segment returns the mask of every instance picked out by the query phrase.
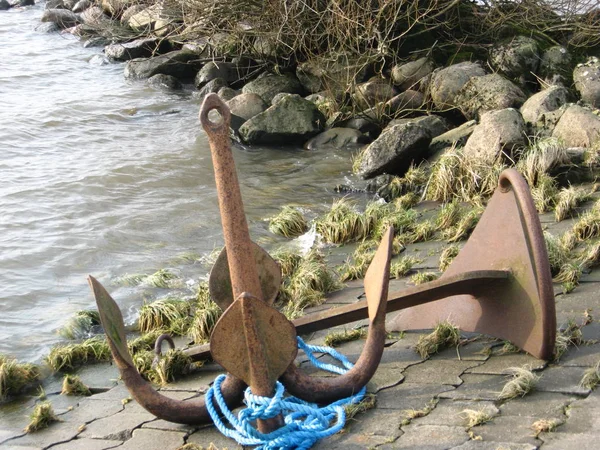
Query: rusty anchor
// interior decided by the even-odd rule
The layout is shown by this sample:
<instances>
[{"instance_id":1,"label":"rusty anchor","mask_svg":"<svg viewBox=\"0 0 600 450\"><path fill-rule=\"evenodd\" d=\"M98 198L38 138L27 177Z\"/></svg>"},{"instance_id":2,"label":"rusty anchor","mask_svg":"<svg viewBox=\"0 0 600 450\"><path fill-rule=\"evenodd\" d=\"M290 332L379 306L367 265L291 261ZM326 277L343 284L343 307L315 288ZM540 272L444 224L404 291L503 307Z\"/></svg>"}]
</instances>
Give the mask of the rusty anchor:
<instances>
[{"instance_id":1,"label":"rusty anchor","mask_svg":"<svg viewBox=\"0 0 600 450\"><path fill-rule=\"evenodd\" d=\"M302 317L290 322L271 306L278 292L281 278L278 266L266 252L250 240L229 141L229 110L217 95L206 96L200 112L200 120L208 135L212 153L226 244L211 273L209 282L211 294L224 312L213 333L210 345L198 346L185 351L194 359L213 358L229 372L221 389L229 407L238 406L247 384L256 395L271 396L275 380L279 379L290 393L306 401L327 402L347 396L361 389L377 370L383 350L386 332L385 313L400 311L388 324L388 329L415 329L430 328L440 321L448 319L465 331L475 331L509 340L538 358L549 359L554 346L556 322L549 265L539 220L525 181L515 170L502 172L498 187L470 239L440 279L399 292L388 293L389 270L393 229L387 231L365 276L366 300ZM136 401L159 418L178 423L199 424L210 420L203 400L185 402L171 399L155 391L135 369L127 348L122 317L117 305L100 283L90 276L90 282L114 359L125 383ZM308 377L293 364L297 350L295 340L296 334L304 334L369 317L369 330L364 348L354 368L344 375L332 378ZM262 432L272 430L281 424L281 417L273 417L258 424ZM216 109L222 118L214 123L207 114Z\"/></svg>"}]
</instances>

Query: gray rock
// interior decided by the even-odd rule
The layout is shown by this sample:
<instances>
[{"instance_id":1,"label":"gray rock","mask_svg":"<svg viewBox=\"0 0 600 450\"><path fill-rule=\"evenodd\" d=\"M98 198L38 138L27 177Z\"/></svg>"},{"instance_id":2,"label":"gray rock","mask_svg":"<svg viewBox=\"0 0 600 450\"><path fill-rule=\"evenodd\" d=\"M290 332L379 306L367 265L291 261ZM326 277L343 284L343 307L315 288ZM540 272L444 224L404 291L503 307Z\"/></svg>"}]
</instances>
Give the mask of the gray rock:
<instances>
[{"instance_id":1,"label":"gray rock","mask_svg":"<svg viewBox=\"0 0 600 450\"><path fill-rule=\"evenodd\" d=\"M127 22L128 26L134 30L139 31L149 31L153 29L155 24L161 17L162 12L163 8L162 4L156 3L132 15Z\"/></svg>"},{"instance_id":2,"label":"gray rock","mask_svg":"<svg viewBox=\"0 0 600 450\"><path fill-rule=\"evenodd\" d=\"M60 31L60 29L56 23L52 22L44 22L46 23L42 23L37 26L36 25L35 31L42 33L50 33Z\"/></svg>"},{"instance_id":3,"label":"gray rock","mask_svg":"<svg viewBox=\"0 0 600 450\"><path fill-rule=\"evenodd\" d=\"M239 133L243 141L249 144L287 144L302 143L322 130L325 120L323 116L314 104L297 95L286 97L276 104L245 122L240 128Z\"/></svg>"},{"instance_id":4,"label":"gray rock","mask_svg":"<svg viewBox=\"0 0 600 450\"><path fill-rule=\"evenodd\" d=\"M80 15L81 21L86 25L94 26L98 26L105 22L110 22L110 18L104 14L104 12L101 8L96 6L92 6L84 11Z\"/></svg>"},{"instance_id":5,"label":"gray rock","mask_svg":"<svg viewBox=\"0 0 600 450\"><path fill-rule=\"evenodd\" d=\"M565 47L559 46L554 46L547 49L542 55L539 70L540 77L547 83L552 84L560 84L564 86L570 86L572 82L573 64L573 58L570 52Z\"/></svg>"},{"instance_id":6,"label":"gray rock","mask_svg":"<svg viewBox=\"0 0 600 450\"><path fill-rule=\"evenodd\" d=\"M48 0L45 5L45 9L71 9L65 4L65 0ZM14 2L16 7L18 2Z\"/></svg>"},{"instance_id":7,"label":"gray rock","mask_svg":"<svg viewBox=\"0 0 600 450\"><path fill-rule=\"evenodd\" d=\"M302 86L296 77L290 74L282 75L266 74L244 85L242 92L245 93L253 93L257 94L269 105L273 99L277 94L282 92L301 95L304 92Z\"/></svg>"},{"instance_id":8,"label":"gray rock","mask_svg":"<svg viewBox=\"0 0 600 450\"><path fill-rule=\"evenodd\" d=\"M180 79L192 79L199 69L198 55L190 51L178 50L146 59L138 58L128 61L126 64L124 72L126 78L137 79L144 79L160 73L171 75Z\"/></svg>"},{"instance_id":9,"label":"gray rock","mask_svg":"<svg viewBox=\"0 0 600 450\"><path fill-rule=\"evenodd\" d=\"M154 23L153 30L154 35L159 37L163 37L169 35L176 27L177 22L169 17L161 17L159 16Z\"/></svg>"},{"instance_id":10,"label":"gray rock","mask_svg":"<svg viewBox=\"0 0 600 450\"><path fill-rule=\"evenodd\" d=\"M393 98L398 93L392 85L390 81L382 78L372 78L371 80L357 85L352 95L354 101L360 108L365 109L370 108L381 102L386 102Z\"/></svg>"},{"instance_id":11,"label":"gray rock","mask_svg":"<svg viewBox=\"0 0 600 450\"><path fill-rule=\"evenodd\" d=\"M435 115L427 115L413 118L409 118L395 119L390 122L386 128L390 128L396 125L398 125L410 123L414 123L429 130L430 133L433 139L434 138L447 132L449 128L447 121L443 118L439 116Z\"/></svg>"},{"instance_id":12,"label":"gray rock","mask_svg":"<svg viewBox=\"0 0 600 450\"><path fill-rule=\"evenodd\" d=\"M195 84L197 88L201 88L205 84L216 78L220 78L226 81L230 85L238 84L245 75L244 70L231 62L217 62L211 61L203 66L195 77Z\"/></svg>"},{"instance_id":13,"label":"gray rock","mask_svg":"<svg viewBox=\"0 0 600 450\"><path fill-rule=\"evenodd\" d=\"M308 141L304 146L307 150L313 150L323 148L334 148L339 149L350 146L355 146L359 144L364 140L364 136L360 131L350 128L333 128L319 134Z\"/></svg>"},{"instance_id":14,"label":"gray rock","mask_svg":"<svg viewBox=\"0 0 600 450\"><path fill-rule=\"evenodd\" d=\"M432 76L429 88L434 105L439 109L455 108L455 97L463 87L471 78L485 76L485 71L479 64L470 62L462 62L434 72Z\"/></svg>"},{"instance_id":15,"label":"gray rock","mask_svg":"<svg viewBox=\"0 0 600 450\"><path fill-rule=\"evenodd\" d=\"M224 79L220 78L215 78L207 83L198 91L197 96L201 98L211 93L217 93L222 87L227 87L227 83Z\"/></svg>"},{"instance_id":16,"label":"gray rock","mask_svg":"<svg viewBox=\"0 0 600 450\"><path fill-rule=\"evenodd\" d=\"M229 87L222 87L217 93L218 96L224 101L228 101L232 99L238 95L238 91L235 90Z\"/></svg>"},{"instance_id":17,"label":"gray rock","mask_svg":"<svg viewBox=\"0 0 600 450\"><path fill-rule=\"evenodd\" d=\"M13 6L19 7L34 6L35 4L35 0L18 0Z\"/></svg>"},{"instance_id":18,"label":"gray rock","mask_svg":"<svg viewBox=\"0 0 600 450\"><path fill-rule=\"evenodd\" d=\"M173 90L178 90L182 89L182 85L180 81L176 78L170 75L160 74L156 74L148 79L148 84L155 87Z\"/></svg>"},{"instance_id":19,"label":"gray rock","mask_svg":"<svg viewBox=\"0 0 600 450\"><path fill-rule=\"evenodd\" d=\"M524 36L516 36L494 47L490 51L490 61L492 66L511 79L518 80L522 82L532 78L532 73L537 73L540 60L540 54L537 42L532 38Z\"/></svg>"},{"instance_id":20,"label":"gray rock","mask_svg":"<svg viewBox=\"0 0 600 450\"><path fill-rule=\"evenodd\" d=\"M483 76L471 78L463 87L456 96L454 101L465 117L469 120L474 119L478 119L482 113L489 111L510 108L518 108L525 102L527 98L523 91L516 85L499 74L491 74Z\"/></svg>"},{"instance_id":21,"label":"gray rock","mask_svg":"<svg viewBox=\"0 0 600 450\"><path fill-rule=\"evenodd\" d=\"M587 63L577 65L573 72L573 79L576 89L584 102L596 108L600 108L600 59L595 57L591 57L585 62Z\"/></svg>"},{"instance_id":22,"label":"gray rock","mask_svg":"<svg viewBox=\"0 0 600 450\"><path fill-rule=\"evenodd\" d=\"M364 153L360 164L359 173L364 180L386 173L402 176L414 161L420 162L427 153L432 138L429 130L414 123L407 124L397 125L386 130L372 143L368 146Z\"/></svg>"},{"instance_id":23,"label":"gray rock","mask_svg":"<svg viewBox=\"0 0 600 450\"><path fill-rule=\"evenodd\" d=\"M40 18L41 22L51 22L56 24L60 29L64 29L68 28L73 27L81 23L81 19L79 15L76 14L71 11L64 9L48 9L43 12L41 19Z\"/></svg>"},{"instance_id":24,"label":"gray rock","mask_svg":"<svg viewBox=\"0 0 600 450\"><path fill-rule=\"evenodd\" d=\"M84 11L89 8L92 4L90 0L80 0L73 6L72 11L76 13L80 13Z\"/></svg>"},{"instance_id":25,"label":"gray rock","mask_svg":"<svg viewBox=\"0 0 600 450\"><path fill-rule=\"evenodd\" d=\"M367 66L348 54L339 53L337 54L325 54L298 65L296 72L298 78L306 91L311 93L315 93L326 90L331 92L334 96L338 96L346 90L348 86L354 85L363 81L366 75L366 68Z\"/></svg>"},{"instance_id":26,"label":"gray rock","mask_svg":"<svg viewBox=\"0 0 600 450\"><path fill-rule=\"evenodd\" d=\"M137 2L134 0L101 0L100 5L105 12L113 17L117 17L121 15L125 10Z\"/></svg>"},{"instance_id":27,"label":"gray rock","mask_svg":"<svg viewBox=\"0 0 600 450\"><path fill-rule=\"evenodd\" d=\"M564 111L557 123L551 136L561 139L566 147L590 147L600 139L600 117L591 112L590 110L577 105L569 105Z\"/></svg>"},{"instance_id":28,"label":"gray rock","mask_svg":"<svg viewBox=\"0 0 600 450\"><path fill-rule=\"evenodd\" d=\"M7 0L0 0L0 11L7 10L11 8L10 2L9 4Z\"/></svg>"},{"instance_id":29,"label":"gray rock","mask_svg":"<svg viewBox=\"0 0 600 450\"><path fill-rule=\"evenodd\" d=\"M546 122L545 118L548 113L558 110L560 107L567 103L569 96L569 91L564 87L555 85L541 91L533 95L524 103L520 109L523 118L526 123L538 127L546 127Z\"/></svg>"},{"instance_id":30,"label":"gray rock","mask_svg":"<svg viewBox=\"0 0 600 450\"><path fill-rule=\"evenodd\" d=\"M146 8L143 4L132 4L134 5L127 6L122 12L120 16L120 20L121 24L127 24L131 18L132 17Z\"/></svg>"},{"instance_id":31,"label":"gray rock","mask_svg":"<svg viewBox=\"0 0 600 450\"><path fill-rule=\"evenodd\" d=\"M479 125L477 125L468 139L464 148L465 155L485 161L492 162L503 153L511 155L513 151L526 145L526 133L525 124L521 115L518 110L511 108L501 110L493 111L482 114Z\"/></svg>"},{"instance_id":32,"label":"gray rock","mask_svg":"<svg viewBox=\"0 0 600 450\"><path fill-rule=\"evenodd\" d=\"M286 93L282 92L274 96L272 100L271 101L271 105L274 105L280 101L284 98L291 95L296 95L294 94Z\"/></svg>"},{"instance_id":33,"label":"gray rock","mask_svg":"<svg viewBox=\"0 0 600 450\"><path fill-rule=\"evenodd\" d=\"M385 103L386 111L390 116L394 116L399 113L406 110L419 110L424 109L425 99L424 95L420 92L413 90L407 90L395 96Z\"/></svg>"},{"instance_id":34,"label":"gray rock","mask_svg":"<svg viewBox=\"0 0 600 450\"><path fill-rule=\"evenodd\" d=\"M117 61L126 61L137 58L143 58L152 56L154 54L159 54L170 50L170 43L166 40L151 37L136 40L126 43L113 44L106 47L104 51L106 56Z\"/></svg>"},{"instance_id":35,"label":"gray rock","mask_svg":"<svg viewBox=\"0 0 600 450\"><path fill-rule=\"evenodd\" d=\"M417 60L403 64L394 66L391 72L391 77L394 84L404 91L409 89L418 90L421 79L422 79L432 73L435 67L433 61L426 57L424 57Z\"/></svg>"},{"instance_id":36,"label":"gray rock","mask_svg":"<svg viewBox=\"0 0 600 450\"><path fill-rule=\"evenodd\" d=\"M268 107L268 106L258 94L250 93L243 93L233 98L229 101L227 103L232 115L240 118L244 121L248 120L257 115L265 111Z\"/></svg>"}]
</instances>

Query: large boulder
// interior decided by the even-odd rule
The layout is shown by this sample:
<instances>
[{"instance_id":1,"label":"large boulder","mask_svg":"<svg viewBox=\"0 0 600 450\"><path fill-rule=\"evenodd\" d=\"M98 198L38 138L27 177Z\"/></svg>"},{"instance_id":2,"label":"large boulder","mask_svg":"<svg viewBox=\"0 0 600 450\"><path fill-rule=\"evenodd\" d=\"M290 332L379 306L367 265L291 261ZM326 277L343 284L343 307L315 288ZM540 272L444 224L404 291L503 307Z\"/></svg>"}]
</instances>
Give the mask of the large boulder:
<instances>
[{"instance_id":1,"label":"large boulder","mask_svg":"<svg viewBox=\"0 0 600 450\"><path fill-rule=\"evenodd\" d=\"M182 50L178 50L146 59L139 58L128 61L125 66L124 74L126 78L137 79L144 79L160 73L173 76L180 79L193 79L198 70L200 65L197 54L193 52Z\"/></svg>"},{"instance_id":2,"label":"large boulder","mask_svg":"<svg viewBox=\"0 0 600 450\"><path fill-rule=\"evenodd\" d=\"M0 11L2 11L7 10L11 8L11 4L6 0L0 0Z\"/></svg>"},{"instance_id":3,"label":"large boulder","mask_svg":"<svg viewBox=\"0 0 600 450\"><path fill-rule=\"evenodd\" d=\"M131 17L145 9L145 6L142 4L133 4L129 6L128 6L124 9L120 15L120 19L121 24L126 25L127 25Z\"/></svg>"},{"instance_id":4,"label":"large boulder","mask_svg":"<svg viewBox=\"0 0 600 450\"><path fill-rule=\"evenodd\" d=\"M419 126L427 129L432 137L435 138L449 130L449 124L445 119L437 115L427 115L411 118L406 118L394 119L387 125L386 129L388 129L398 125L410 123L418 124Z\"/></svg>"},{"instance_id":5,"label":"large boulder","mask_svg":"<svg viewBox=\"0 0 600 450\"><path fill-rule=\"evenodd\" d=\"M387 114L393 117L408 110L410 113L424 109L425 101L425 97L421 92L413 90L407 90L395 96L385 103L385 105Z\"/></svg>"},{"instance_id":6,"label":"large boulder","mask_svg":"<svg viewBox=\"0 0 600 450\"><path fill-rule=\"evenodd\" d=\"M92 6L92 4L90 0L80 0L74 4L71 10L76 13L80 13L84 11Z\"/></svg>"},{"instance_id":7,"label":"large boulder","mask_svg":"<svg viewBox=\"0 0 600 450\"><path fill-rule=\"evenodd\" d=\"M126 61L137 58L151 57L154 54L160 54L169 51L171 48L170 44L167 40L149 37L151 38L144 38L126 43L111 44L104 49L105 55L113 60L120 61Z\"/></svg>"},{"instance_id":8,"label":"large boulder","mask_svg":"<svg viewBox=\"0 0 600 450\"><path fill-rule=\"evenodd\" d=\"M424 57L414 61L394 66L391 71L391 78L394 84L404 91L409 89L418 90L420 82L422 79L432 73L435 67L433 62L430 58Z\"/></svg>"},{"instance_id":9,"label":"large boulder","mask_svg":"<svg viewBox=\"0 0 600 450\"><path fill-rule=\"evenodd\" d=\"M358 59L347 54L341 53L331 54L327 53L323 55L302 63L298 65L296 72L297 77L307 92L311 93L315 93L323 91L329 91L335 96L339 96L346 91L347 87L363 81L366 75L366 70L367 66Z\"/></svg>"},{"instance_id":10,"label":"large boulder","mask_svg":"<svg viewBox=\"0 0 600 450\"><path fill-rule=\"evenodd\" d=\"M460 146L464 146L466 142L478 124L474 119L466 122L459 126L434 137L429 147L430 153L427 160L432 161L438 158L437 157L441 155L446 148Z\"/></svg>"},{"instance_id":11,"label":"large boulder","mask_svg":"<svg viewBox=\"0 0 600 450\"><path fill-rule=\"evenodd\" d=\"M559 84L565 86L570 86L572 82L573 66L573 58L570 52L563 46L552 46L543 53L541 58L539 70L539 75L545 83L554 85Z\"/></svg>"},{"instance_id":12,"label":"large boulder","mask_svg":"<svg viewBox=\"0 0 600 450\"><path fill-rule=\"evenodd\" d=\"M590 147L600 141L600 117L588 109L577 105L569 105L561 116L553 131L552 136L559 139L568 147Z\"/></svg>"},{"instance_id":13,"label":"large boulder","mask_svg":"<svg viewBox=\"0 0 600 450\"><path fill-rule=\"evenodd\" d=\"M157 74L149 78L147 81L148 84L154 87L170 90L178 90L182 89L182 85L180 81L176 78L170 75L161 74Z\"/></svg>"},{"instance_id":14,"label":"large boulder","mask_svg":"<svg viewBox=\"0 0 600 450\"><path fill-rule=\"evenodd\" d=\"M493 47L490 51L489 57L491 65L509 78L522 83L532 78L532 74L537 73L540 60L540 53L537 41L529 37L523 36L515 36Z\"/></svg>"},{"instance_id":15,"label":"large boulder","mask_svg":"<svg viewBox=\"0 0 600 450\"><path fill-rule=\"evenodd\" d=\"M157 3L138 12L130 17L127 23L130 28L137 31L149 31L153 29L156 22L160 19L163 9L162 4Z\"/></svg>"},{"instance_id":16,"label":"large boulder","mask_svg":"<svg viewBox=\"0 0 600 450\"><path fill-rule=\"evenodd\" d=\"M573 73L573 79L576 89L584 102L596 108L600 108L600 59L596 57L590 57L584 64L578 64Z\"/></svg>"},{"instance_id":17,"label":"large boulder","mask_svg":"<svg viewBox=\"0 0 600 450\"><path fill-rule=\"evenodd\" d=\"M397 91L393 86L390 81L379 77L375 77L366 82L356 85L355 89L352 95L354 101L360 108L365 109L370 108L381 102L387 102L399 93Z\"/></svg>"},{"instance_id":18,"label":"large boulder","mask_svg":"<svg viewBox=\"0 0 600 450\"><path fill-rule=\"evenodd\" d=\"M107 16L101 8L97 6L93 6L83 11L80 15L81 22L86 25L98 27L104 23L110 22L111 19Z\"/></svg>"},{"instance_id":19,"label":"large boulder","mask_svg":"<svg viewBox=\"0 0 600 450\"><path fill-rule=\"evenodd\" d=\"M72 11L64 9L48 9L43 12L41 19L40 18L41 22L51 22L56 24L60 29L64 29L73 27L81 23L81 19L79 15L72 12Z\"/></svg>"},{"instance_id":20,"label":"large boulder","mask_svg":"<svg viewBox=\"0 0 600 450\"><path fill-rule=\"evenodd\" d=\"M430 93L435 106L439 110L456 107L455 97L464 86L471 78L485 76L485 71L479 64L471 62L462 62L433 72L429 87Z\"/></svg>"},{"instance_id":21,"label":"large boulder","mask_svg":"<svg viewBox=\"0 0 600 450\"><path fill-rule=\"evenodd\" d=\"M253 117L242 125L239 130L239 134L243 141L249 144L294 144L303 143L308 139L321 131L325 122L324 117L313 103L304 99L298 95L289 95L263 112Z\"/></svg>"},{"instance_id":22,"label":"large boulder","mask_svg":"<svg viewBox=\"0 0 600 450\"><path fill-rule=\"evenodd\" d=\"M365 137L360 131L350 128L343 128L332 128L317 135L305 143L304 147L309 150L328 148L332 148L339 149L347 147L354 147L360 144L364 143Z\"/></svg>"},{"instance_id":23,"label":"large boulder","mask_svg":"<svg viewBox=\"0 0 600 450\"><path fill-rule=\"evenodd\" d=\"M269 107L259 95L252 93L243 93L234 97L226 103L227 104L233 116L237 116L245 121L265 111Z\"/></svg>"},{"instance_id":24,"label":"large boulder","mask_svg":"<svg viewBox=\"0 0 600 450\"><path fill-rule=\"evenodd\" d=\"M216 78L220 78L226 81L229 85L238 86L242 83L244 78L248 73L248 69L233 62L222 62L210 61L201 68L195 78L195 84L197 88L201 88L205 84Z\"/></svg>"},{"instance_id":25,"label":"large boulder","mask_svg":"<svg viewBox=\"0 0 600 450\"><path fill-rule=\"evenodd\" d=\"M215 78L210 81L203 86L197 93L197 97L202 98L207 95L211 93L217 93L221 88L228 87L227 83L224 79L220 78Z\"/></svg>"},{"instance_id":26,"label":"large boulder","mask_svg":"<svg viewBox=\"0 0 600 450\"><path fill-rule=\"evenodd\" d=\"M427 155L429 145L432 139L429 130L414 123L407 123L394 126L385 130L376 140L367 147L362 155L359 167L359 173L365 180L385 173L402 176L413 162L419 162Z\"/></svg>"},{"instance_id":27,"label":"large boulder","mask_svg":"<svg viewBox=\"0 0 600 450\"><path fill-rule=\"evenodd\" d=\"M478 119L482 113L489 111L510 108L518 108L525 102L527 98L523 91L516 85L499 74L491 74L472 78L462 88L455 98L455 102L457 106L468 120L474 119Z\"/></svg>"},{"instance_id":28,"label":"large boulder","mask_svg":"<svg viewBox=\"0 0 600 450\"><path fill-rule=\"evenodd\" d=\"M131 6L136 3L136 0L102 0L99 2L102 9L108 14L114 17L119 17L125 10Z\"/></svg>"},{"instance_id":29,"label":"large boulder","mask_svg":"<svg viewBox=\"0 0 600 450\"><path fill-rule=\"evenodd\" d=\"M482 114L479 125L477 125L468 139L464 148L464 152L466 156L471 157L488 162L492 162L503 153L509 156L516 150L525 146L527 142L525 124L521 115L516 109L510 108L500 110L492 111Z\"/></svg>"},{"instance_id":30,"label":"large boulder","mask_svg":"<svg viewBox=\"0 0 600 450\"><path fill-rule=\"evenodd\" d=\"M546 120L548 113L554 112L567 103L569 96L569 92L565 87L561 86L555 85L541 91L530 97L521 107L520 111L525 122L529 125L541 128L547 128L549 124Z\"/></svg>"},{"instance_id":31,"label":"large boulder","mask_svg":"<svg viewBox=\"0 0 600 450\"><path fill-rule=\"evenodd\" d=\"M299 81L294 75L288 74L283 75L269 74L265 74L250 82L245 85L242 90L243 93L254 93L258 95L268 104L270 104L276 95L283 92L302 95L303 89Z\"/></svg>"}]
</instances>

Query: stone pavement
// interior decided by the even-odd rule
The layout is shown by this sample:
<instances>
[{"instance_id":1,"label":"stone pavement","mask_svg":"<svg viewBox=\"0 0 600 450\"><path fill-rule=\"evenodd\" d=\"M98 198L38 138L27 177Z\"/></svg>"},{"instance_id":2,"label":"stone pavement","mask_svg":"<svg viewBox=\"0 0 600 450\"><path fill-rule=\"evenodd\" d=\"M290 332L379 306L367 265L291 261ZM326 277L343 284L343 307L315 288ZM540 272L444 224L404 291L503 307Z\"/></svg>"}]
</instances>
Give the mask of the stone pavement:
<instances>
[{"instance_id":1,"label":"stone pavement","mask_svg":"<svg viewBox=\"0 0 600 450\"><path fill-rule=\"evenodd\" d=\"M573 320L580 325L590 320L582 329L585 345L570 348L558 362L541 361L523 353L501 353L503 343L488 337L471 335L465 345L444 350L424 361L413 349L421 333L410 332L390 338L378 370L368 387L370 392L376 393L376 407L352 418L342 432L317 444L314 449L458 449L465 450L600 449L600 392L579 387L584 371L600 361L600 323L593 317L600 314L600 271L585 274L576 290L567 295L562 294L560 286L555 286L558 326ZM130 394L118 379L118 373L113 366L107 364L84 367L79 373L85 383L92 387L94 395L84 398L59 396L61 377L50 377L45 384L45 393L62 421L33 434L23 434L30 413L38 399L34 397L22 398L0 408L0 448L7 449L101 450L110 448L155 450L174 450L186 443L193 443L207 448L212 442L218 448L240 448L236 443L224 437L212 426L193 427L173 424L157 419L128 398ZM220 370L215 364L208 364L195 374L161 389L163 393L179 400L202 395ZM528 367L542 377L534 390L526 396L507 401L498 401L498 395L507 380L507 370L512 367ZM425 259L420 268L436 269L442 243L412 244L407 251L418 253ZM334 294L322 308L354 301L362 291L360 283L352 282L345 290ZM486 411L490 421L468 429L464 410ZM359 356L364 340L342 344L339 350L353 360ZM554 420L558 425L554 431L536 434L530 426L538 420ZM554 224L548 216L542 216L543 224L553 230L558 226L564 229L566 223ZM321 343L329 330L308 337L309 343ZM390 289L400 289L407 280L397 280ZM339 329L361 325L354 323Z\"/></svg>"}]
</instances>

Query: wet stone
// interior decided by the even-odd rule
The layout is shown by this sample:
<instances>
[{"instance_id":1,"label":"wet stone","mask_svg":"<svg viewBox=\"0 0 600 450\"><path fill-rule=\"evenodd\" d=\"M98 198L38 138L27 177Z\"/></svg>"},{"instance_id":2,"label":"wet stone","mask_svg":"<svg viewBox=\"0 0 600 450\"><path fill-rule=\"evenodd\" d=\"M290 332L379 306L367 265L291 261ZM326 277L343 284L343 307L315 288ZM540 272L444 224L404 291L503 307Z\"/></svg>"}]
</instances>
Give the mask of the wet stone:
<instances>
[{"instance_id":1,"label":"wet stone","mask_svg":"<svg viewBox=\"0 0 600 450\"><path fill-rule=\"evenodd\" d=\"M418 365L409 367L404 373L407 382L415 383L434 384L439 385L441 384L457 386L461 385L464 381L459 377L466 370L475 367L481 363L477 361L428 360Z\"/></svg>"},{"instance_id":2,"label":"wet stone","mask_svg":"<svg viewBox=\"0 0 600 450\"><path fill-rule=\"evenodd\" d=\"M126 386L120 381L116 386L107 391L92 395L89 399L100 400L118 400L119 402L124 399L132 397L131 396Z\"/></svg>"},{"instance_id":3,"label":"wet stone","mask_svg":"<svg viewBox=\"0 0 600 450\"><path fill-rule=\"evenodd\" d=\"M440 398L445 398L457 400L481 400L496 401L506 381L506 377L497 375L473 374L463 374L461 377L463 384L457 388L440 394Z\"/></svg>"},{"instance_id":4,"label":"wet stone","mask_svg":"<svg viewBox=\"0 0 600 450\"><path fill-rule=\"evenodd\" d=\"M52 445L69 441L79 434L78 428L75 424L63 422L54 422L47 428L39 430L34 433L26 434L23 436L4 443L3 448L5 444L17 446L25 446L45 448L52 446Z\"/></svg>"},{"instance_id":5,"label":"wet stone","mask_svg":"<svg viewBox=\"0 0 600 450\"><path fill-rule=\"evenodd\" d=\"M459 426L466 427L467 423L466 418L463 412L465 410L485 411L491 417L498 415L500 412L493 402L485 401L456 401L445 399L439 401L435 408L428 415L421 418L413 419L413 423L421 425L438 425Z\"/></svg>"},{"instance_id":6,"label":"wet stone","mask_svg":"<svg viewBox=\"0 0 600 450\"><path fill-rule=\"evenodd\" d=\"M485 363L470 369L466 373L475 374L502 375L510 373L506 370L513 367L526 367L530 370L539 370L545 368L547 363L532 356L525 353L514 353L516 354L498 355L491 356Z\"/></svg>"},{"instance_id":7,"label":"wet stone","mask_svg":"<svg viewBox=\"0 0 600 450\"><path fill-rule=\"evenodd\" d=\"M117 440L125 441L131 438L134 429L141 427L145 423L154 419L154 417L148 413L139 414L129 414L124 411L114 415L94 421L87 425L85 430L81 433L81 437L96 439Z\"/></svg>"},{"instance_id":8,"label":"wet stone","mask_svg":"<svg viewBox=\"0 0 600 450\"><path fill-rule=\"evenodd\" d=\"M403 427L404 434L393 443L381 445L378 449L402 449L439 450L443 450L460 445L470 439L464 427L460 427L441 425L411 425Z\"/></svg>"},{"instance_id":9,"label":"wet stone","mask_svg":"<svg viewBox=\"0 0 600 450\"><path fill-rule=\"evenodd\" d=\"M78 425L89 423L95 420L111 416L120 412L125 408L120 401L114 400L93 400L89 398L81 401L78 406L75 407L70 411L60 416L61 420L78 424Z\"/></svg>"},{"instance_id":10,"label":"wet stone","mask_svg":"<svg viewBox=\"0 0 600 450\"><path fill-rule=\"evenodd\" d=\"M142 449L147 450L157 450L174 449L184 444L185 433L172 431L162 431L147 429L135 429L132 438L125 442L119 449L126 450L138 450Z\"/></svg>"},{"instance_id":11,"label":"wet stone","mask_svg":"<svg viewBox=\"0 0 600 450\"><path fill-rule=\"evenodd\" d=\"M580 367L551 367L543 371L543 375L535 388L539 391L556 392L568 394L583 395L589 394L590 390L582 387L579 384L583 376L585 369Z\"/></svg>"}]
</instances>

